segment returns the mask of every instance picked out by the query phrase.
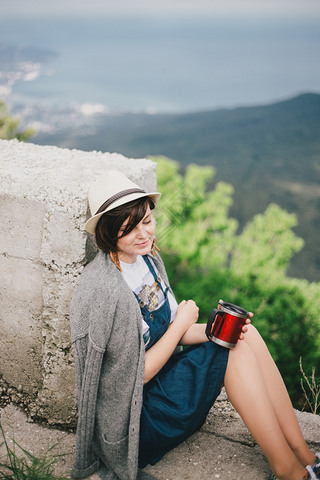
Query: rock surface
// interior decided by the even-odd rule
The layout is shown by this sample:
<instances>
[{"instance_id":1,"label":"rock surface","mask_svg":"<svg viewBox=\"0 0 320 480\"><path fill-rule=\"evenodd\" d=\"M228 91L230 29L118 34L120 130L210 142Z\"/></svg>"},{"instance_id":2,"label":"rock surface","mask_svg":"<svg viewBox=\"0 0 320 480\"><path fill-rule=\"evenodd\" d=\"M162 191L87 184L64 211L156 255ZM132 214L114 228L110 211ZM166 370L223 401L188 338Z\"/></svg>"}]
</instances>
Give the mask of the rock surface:
<instances>
[{"instance_id":1,"label":"rock surface","mask_svg":"<svg viewBox=\"0 0 320 480\"><path fill-rule=\"evenodd\" d=\"M211 480L215 479L226 480L267 480L270 472L267 462L259 448L247 430L241 419L228 402L223 392L213 406L202 428L185 442L168 454L159 462L155 465L146 467L145 471L151 473L160 480ZM30 423L23 412L11 404L0 410L1 414L1 422L5 430L8 441L14 435L15 440L24 448L36 455L44 455L49 446L57 444L54 451L58 454L66 454L56 465L55 473L69 477L68 473L72 465L75 440L75 434L50 428L34 423ZM307 413L297 411L296 414L305 437L310 447L316 452L320 451L320 417ZM88 480L100 480L98 474L89 476ZM4 454L3 446L0 455Z\"/></svg>"}]
</instances>

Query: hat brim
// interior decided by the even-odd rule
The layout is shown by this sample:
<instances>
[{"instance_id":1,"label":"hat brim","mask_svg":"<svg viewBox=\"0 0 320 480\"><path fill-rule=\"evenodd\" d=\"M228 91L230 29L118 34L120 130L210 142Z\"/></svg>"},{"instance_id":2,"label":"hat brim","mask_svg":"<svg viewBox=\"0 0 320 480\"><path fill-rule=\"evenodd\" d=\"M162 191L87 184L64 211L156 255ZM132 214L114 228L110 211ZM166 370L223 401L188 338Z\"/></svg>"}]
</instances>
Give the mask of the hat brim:
<instances>
[{"instance_id":1,"label":"hat brim","mask_svg":"<svg viewBox=\"0 0 320 480\"><path fill-rule=\"evenodd\" d=\"M150 197L155 205L161 197L161 193L157 192L151 192L149 193L133 193L121 198L113 203L107 208L103 211L91 217L86 221L85 226L86 231L91 234L95 234L96 225L103 214L114 209L115 208L140 198L146 197Z\"/></svg>"}]
</instances>

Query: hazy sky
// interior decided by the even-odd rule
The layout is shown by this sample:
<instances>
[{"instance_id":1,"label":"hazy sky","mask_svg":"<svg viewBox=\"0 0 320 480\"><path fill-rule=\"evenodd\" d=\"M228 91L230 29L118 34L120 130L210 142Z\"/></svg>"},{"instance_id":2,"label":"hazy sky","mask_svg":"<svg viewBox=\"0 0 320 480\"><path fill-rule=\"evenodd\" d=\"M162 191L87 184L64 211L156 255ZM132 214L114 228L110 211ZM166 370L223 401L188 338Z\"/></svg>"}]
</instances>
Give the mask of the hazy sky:
<instances>
[{"instance_id":1,"label":"hazy sky","mask_svg":"<svg viewBox=\"0 0 320 480\"><path fill-rule=\"evenodd\" d=\"M34 14L68 12L82 13L91 12L109 12L114 10L139 11L153 11L162 10L171 11L177 13L189 10L193 10L205 12L209 11L218 14L236 14L253 15L257 14L284 15L290 16L295 15L315 15L320 17L320 0L53 0L0 0L0 14Z\"/></svg>"}]
</instances>

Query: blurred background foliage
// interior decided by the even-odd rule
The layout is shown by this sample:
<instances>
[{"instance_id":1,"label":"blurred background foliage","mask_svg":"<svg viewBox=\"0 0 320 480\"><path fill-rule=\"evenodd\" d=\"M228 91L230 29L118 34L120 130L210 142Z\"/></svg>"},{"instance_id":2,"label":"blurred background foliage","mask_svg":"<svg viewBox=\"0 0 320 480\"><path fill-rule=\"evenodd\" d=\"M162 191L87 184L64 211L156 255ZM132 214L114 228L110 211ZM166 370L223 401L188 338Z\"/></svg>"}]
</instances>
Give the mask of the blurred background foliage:
<instances>
[{"instance_id":1,"label":"blurred background foliage","mask_svg":"<svg viewBox=\"0 0 320 480\"><path fill-rule=\"evenodd\" d=\"M157 164L158 190L163 194L155 212L157 223L157 241L166 265L171 284L178 300L193 298L200 308L200 322L206 322L212 308L216 307L219 299L237 304L254 313L253 322L264 338L282 374L296 408L304 409L306 401L301 388L299 362L301 356L305 375L311 374L312 368L320 366L320 283L311 283L306 280L290 278L286 273L291 256L302 248L303 240L297 237L292 229L296 224L296 216L271 203L263 214L255 215L240 232L236 220L228 216L233 200L233 186L219 181L212 190L208 188L215 174L215 168L190 164L182 175L179 163L165 157L151 157ZM242 194L250 196L250 191Z\"/></svg>"},{"instance_id":2,"label":"blurred background foliage","mask_svg":"<svg viewBox=\"0 0 320 480\"><path fill-rule=\"evenodd\" d=\"M16 138L20 141L26 141L32 136L36 133L35 130L29 127L23 130L19 130L20 119L14 118L8 111L6 104L0 99L0 139L6 139L8 140Z\"/></svg>"}]
</instances>

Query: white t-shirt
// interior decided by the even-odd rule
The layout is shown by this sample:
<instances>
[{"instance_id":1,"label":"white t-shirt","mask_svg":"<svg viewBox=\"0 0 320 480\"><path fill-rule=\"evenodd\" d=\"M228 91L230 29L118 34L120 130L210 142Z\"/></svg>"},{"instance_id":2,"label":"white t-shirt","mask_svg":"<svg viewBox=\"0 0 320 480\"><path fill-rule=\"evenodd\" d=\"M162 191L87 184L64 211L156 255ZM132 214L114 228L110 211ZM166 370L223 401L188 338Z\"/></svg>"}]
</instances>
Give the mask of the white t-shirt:
<instances>
[{"instance_id":1,"label":"white t-shirt","mask_svg":"<svg viewBox=\"0 0 320 480\"><path fill-rule=\"evenodd\" d=\"M144 304L149 311L157 310L164 302L164 295L159 285L155 280L145 261L141 255L138 255L135 263L130 264L120 261L121 268L123 277L129 287L138 297ZM168 290L168 298L171 311L171 316L170 323L174 320L178 305L173 295ZM145 346L149 343L150 337L149 328L146 322L143 319L143 335ZM163 280L159 275L155 265L151 258L150 260L164 291L166 290L166 286Z\"/></svg>"}]
</instances>

